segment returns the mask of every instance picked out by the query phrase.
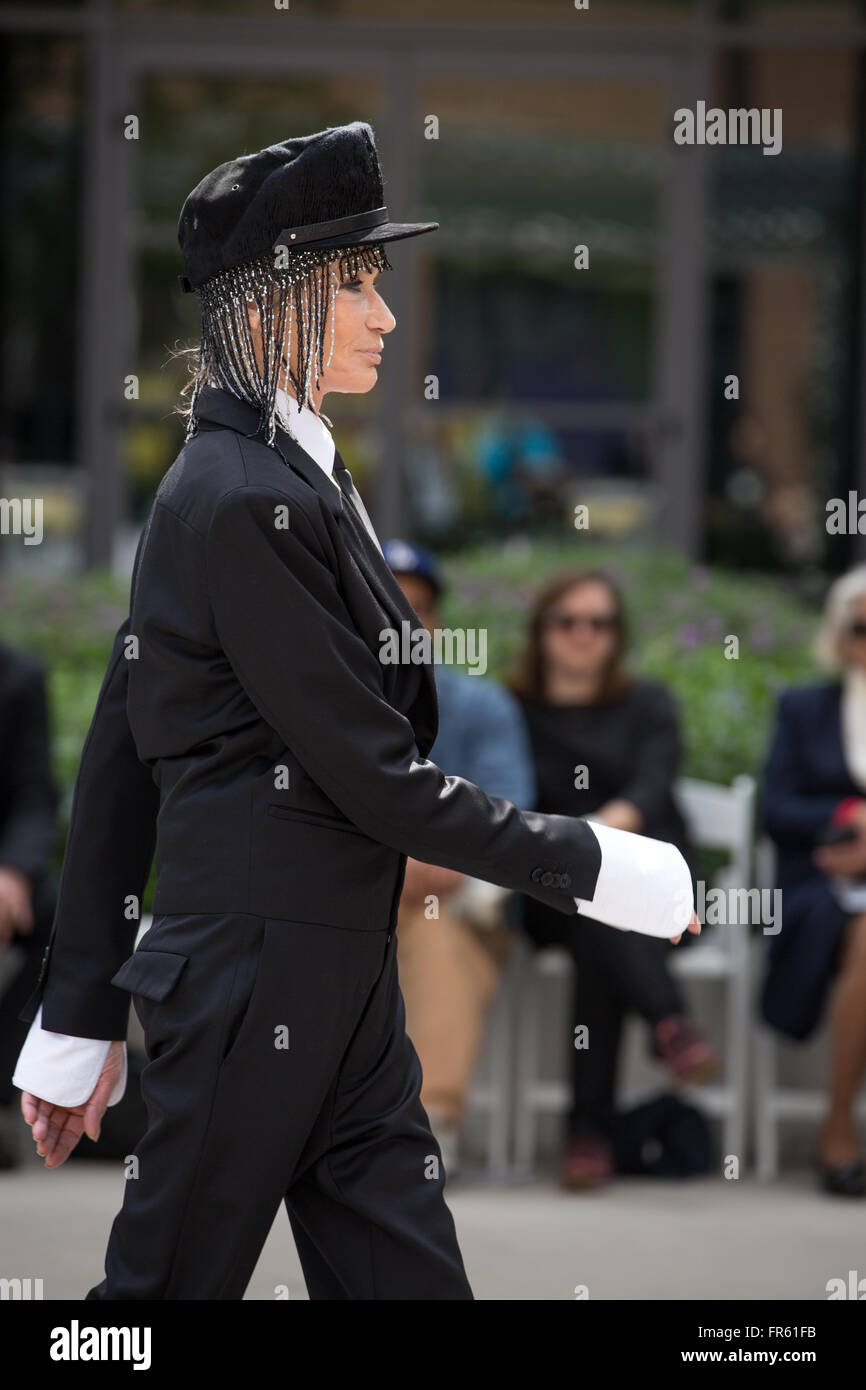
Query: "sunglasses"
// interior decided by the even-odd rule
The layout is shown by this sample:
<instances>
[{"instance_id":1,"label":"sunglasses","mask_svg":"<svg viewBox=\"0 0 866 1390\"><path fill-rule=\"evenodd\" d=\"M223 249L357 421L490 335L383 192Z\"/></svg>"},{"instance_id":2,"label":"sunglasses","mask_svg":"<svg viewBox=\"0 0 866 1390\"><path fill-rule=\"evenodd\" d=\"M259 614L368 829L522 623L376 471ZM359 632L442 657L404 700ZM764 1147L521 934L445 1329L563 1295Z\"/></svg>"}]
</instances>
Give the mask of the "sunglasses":
<instances>
[{"instance_id":1,"label":"sunglasses","mask_svg":"<svg viewBox=\"0 0 866 1390\"><path fill-rule=\"evenodd\" d=\"M856 620L847 625L847 634L852 637L860 639L866 637L866 620Z\"/></svg>"},{"instance_id":2,"label":"sunglasses","mask_svg":"<svg viewBox=\"0 0 866 1390\"><path fill-rule=\"evenodd\" d=\"M547 615L545 622L547 626L563 632L581 628L589 628L596 632L601 632L611 630L617 626L618 620L615 615L576 615L558 612L554 612Z\"/></svg>"}]
</instances>

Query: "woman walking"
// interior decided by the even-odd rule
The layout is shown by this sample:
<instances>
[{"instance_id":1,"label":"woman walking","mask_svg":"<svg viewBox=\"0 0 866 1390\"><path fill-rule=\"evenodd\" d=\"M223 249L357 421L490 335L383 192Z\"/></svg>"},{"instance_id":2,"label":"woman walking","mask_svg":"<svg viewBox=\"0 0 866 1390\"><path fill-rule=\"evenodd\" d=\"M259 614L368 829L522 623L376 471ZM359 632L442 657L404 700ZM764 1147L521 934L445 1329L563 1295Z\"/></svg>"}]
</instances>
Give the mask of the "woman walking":
<instances>
[{"instance_id":1,"label":"woman walking","mask_svg":"<svg viewBox=\"0 0 866 1390\"><path fill-rule=\"evenodd\" d=\"M133 570L130 616L118 634L79 769L57 914L38 989L24 1015L34 1022L16 1071L23 1111L45 1160L56 1167L123 1091L129 993L144 1029L148 1062L140 1079L149 1119L108 1245L105 1277L88 1299L242 1299L280 1202L287 1208L311 1298L468 1299L472 1296L444 1195L441 1158L420 1100L420 1066L406 1031L396 971L396 914L407 855L528 893L572 916L587 902L622 926L661 935L696 927L688 868L675 847L569 818L526 812L440 770L426 758L438 723L432 672L425 664L391 662L387 634L421 627L386 563L320 407L327 391L366 392L375 384L384 337L396 327L375 278L388 265L383 244L437 228L390 221L371 127L357 121L243 155L208 174L186 200L178 226L187 288L201 297L202 339L185 446L160 483ZM154 922L130 956L155 842Z\"/></svg>"}]
</instances>

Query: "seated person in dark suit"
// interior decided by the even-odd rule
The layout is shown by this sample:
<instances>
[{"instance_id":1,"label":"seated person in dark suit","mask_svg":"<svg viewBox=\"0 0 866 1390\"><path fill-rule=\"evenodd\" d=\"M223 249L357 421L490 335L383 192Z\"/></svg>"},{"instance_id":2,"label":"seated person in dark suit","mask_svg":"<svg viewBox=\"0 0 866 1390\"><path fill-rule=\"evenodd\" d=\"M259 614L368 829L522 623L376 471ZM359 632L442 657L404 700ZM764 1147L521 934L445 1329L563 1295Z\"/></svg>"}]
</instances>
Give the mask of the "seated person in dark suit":
<instances>
[{"instance_id":1,"label":"seated person in dark suit","mask_svg":"<svg viewBox=\"0 0 866 1390\"><path fill-rule=\"evenodd\" d=\"M866 1195L866 1169L855 1126L854 1103L866 1069L866 565L840 578L830 589L817 646L820 663L836 673L831 680L784 692L779 698L775 731L765 770L762 810L764 826L778 849L778 885L782 894L782 931L769 939L768 964L761 1000L762 1015L771 1026L794 1040L807 1040L822 1019L833 988L832 1049L828 1104L817 1153L824 1189L842 1195ZM845 837L834 845L821 844L831 826Z\"/></svg>"},{"instance_id":2,"label":"seated person in dark suit","mask_svg":"<svg viewBox=\"0 0 866 1390\"><path fill-rule=\"evenodd\" d=\"M0 951L4 956L11 946L23 947L23 959L18 969L4 975L0 1000L0 1112L10 1111L17 1098L11 1079L16 1060L28 1032L28 1025L17 1017L36 985L43 951L50 933L56 896L56 876L50 864L57 828L58 791L52 774L50 729L44 668L35 658L0 643ZM0 1168L16 1167L17 1158L12 1137L0 1134Z\"/></svg>"},{"instance_id":3,"label":"seated person in dark suit","mask_svg":"<svg viewBox=\"0 0 866 1390\"><path fill-rule=\"evenodd\" d=\"M539 811L584 817L674 843L688 859L685 827L671 795L679 758L679 730L674 702L661 684L631 677L624 669L625 615L621 594L609 576L592 571L572 571L551 580L536 600L519 674L510 686L522 704L533 747ZM642 1016L651 1026L654 1052L680 1080L695 1081L713 1073L719 1064L708 1042L686 1014L686 1005L668 967L669 941L636 937L583 915L568 919L524 897L524 927L537 946L562 945L572 954L576 968L572 1027L589 1031L569 1034L573 1100L561 1176L565 1187L593 1187L612 1177L617 1063L623 1022L630 1012Z\"/></svg>"}]
</instances>

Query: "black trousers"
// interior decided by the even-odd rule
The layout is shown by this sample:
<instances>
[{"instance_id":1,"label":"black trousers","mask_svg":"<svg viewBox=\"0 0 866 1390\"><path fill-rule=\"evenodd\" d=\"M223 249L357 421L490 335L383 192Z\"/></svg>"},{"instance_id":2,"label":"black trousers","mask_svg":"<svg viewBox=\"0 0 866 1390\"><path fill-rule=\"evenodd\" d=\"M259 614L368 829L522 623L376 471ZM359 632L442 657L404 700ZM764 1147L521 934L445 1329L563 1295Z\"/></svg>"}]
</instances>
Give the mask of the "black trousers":
<instances>
[{"instance_id":1,"label":"black trousers","mask_svg":"<svg viewBox=\"0 0 866 1390\"><path fill-rule=\"evenodd\" d=\"M149 1123L128 1167L123 1205L112 1224L103 1279L85 1298L241 1300L281 1202L287 1210L311 1299L473 1299L443 1191L442 1157L419 1098L422 1068L408 1035L396 966L396 933L359 931L250 916L195 914L157 916L139 949L163 953L169 982L181 956L188 959L173 987L132 994L144 1031L148 1060L140 1080Z\"/></svg>"},{"instance_id":2,"label":"black trousers","mask_svg":"<svg viewBox=\"0 0 866 1390\"><path fill-rule=\"evenodd\" d=\"M573 1025L587 1024L589 1046L581 1050L572 1047L572 1103L566 1127L571 1138L589 1133L612 1139L616 1112L616 1089L623 1025L629 1013L639 1015L652 1027L665 1017L687 1012L679 987L668 969L667 958L673 947L665 940L621 931L591 919L584 919L579 929L572 927L569 940L576 967L573 990Z\"/></svg>"},{"instance_id":3,"label":"black trousers","mask_svg":"<svg viewBox=\"0 0 866 1390\"><path fill-rule=\"evenodd\" d=\"M571 954L575 967L572 1010L572 1031L569 1038L572 1098L566 1126L569 1138L587 1134L612 1139L616 1113L616 1086L623 1025L628 1014L638 1014L652 1027L666 1016L686 1014L684 998L668 967L668 956L673 947L667 940L621 931L588 917L564 918L528 901L523 920L528 933L537 946L561 945ZM574 1048L575 1028L584 1025L588 1046Z\"/></svg>"}]
</instances>

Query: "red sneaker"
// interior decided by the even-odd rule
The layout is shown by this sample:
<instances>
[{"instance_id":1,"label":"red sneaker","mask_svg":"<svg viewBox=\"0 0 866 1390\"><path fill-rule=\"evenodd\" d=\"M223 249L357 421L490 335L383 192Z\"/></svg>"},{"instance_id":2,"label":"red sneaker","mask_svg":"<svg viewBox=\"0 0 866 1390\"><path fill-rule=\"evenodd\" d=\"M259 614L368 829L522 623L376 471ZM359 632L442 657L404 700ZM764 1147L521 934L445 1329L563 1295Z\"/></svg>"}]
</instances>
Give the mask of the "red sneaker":
<instances>
[{"instance_id":1,"label":"red sneaker","mask_svg":"<svg viewBox=\"0 0 866 1390\"><path fill-rule=\"evenodd\" d=\"M600 1186L610 1180L613 1174L613 1153L611 1144L602 1138L586 1135L570 1140L561 1163L560 1178L562 1185L570 1189L584 1189Z\"/></svg>"},{"instance_id":2,"label":"red sneaker","mask_svg":"<svg viewBox=\"0 0 866 1390\"><path fill-rule=\"evenodd\" d=\"M656 1056L671 1069L678 1080L690 1083L709 1079L717 1075L720 1069L719 1059L712 1047L702 1033L689 1019L679 1016L671 1016L659 1021L654 1030L654 1051Z\"/></svg>"}]
</instances>

